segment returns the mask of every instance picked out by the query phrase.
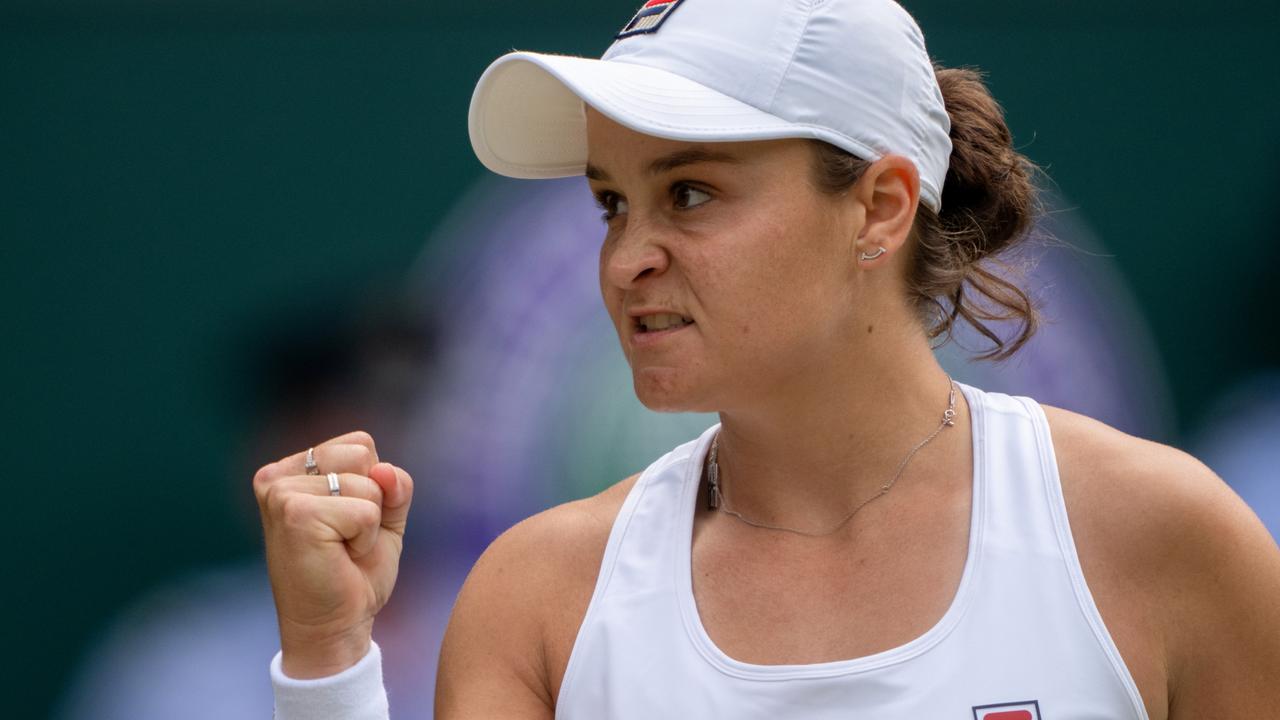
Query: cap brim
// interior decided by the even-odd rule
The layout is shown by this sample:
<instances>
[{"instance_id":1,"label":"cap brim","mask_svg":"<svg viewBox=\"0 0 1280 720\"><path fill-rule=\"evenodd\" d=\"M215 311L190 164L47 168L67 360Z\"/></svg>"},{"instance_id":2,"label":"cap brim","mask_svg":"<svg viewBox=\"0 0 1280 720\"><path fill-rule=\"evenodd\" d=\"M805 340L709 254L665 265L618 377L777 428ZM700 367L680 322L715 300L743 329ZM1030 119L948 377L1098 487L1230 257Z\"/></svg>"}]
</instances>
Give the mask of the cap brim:
<instances>
[{"instance_id":1,"label":"cap brim","mask_svg":"<svg viewBox=\"0 0 1280 720\"><path fill-rule=\"evenodd\" d=\"M788 137L820 137L822 133L794 124L671 72L628 62L515 51L495 60L477 82L469 110L469 136L476 156L491 171L510 177L532 179L582 175L587 161L585 103L625 127L648 135L692 142L774 139Z\"/></svg>"}]
</instances>

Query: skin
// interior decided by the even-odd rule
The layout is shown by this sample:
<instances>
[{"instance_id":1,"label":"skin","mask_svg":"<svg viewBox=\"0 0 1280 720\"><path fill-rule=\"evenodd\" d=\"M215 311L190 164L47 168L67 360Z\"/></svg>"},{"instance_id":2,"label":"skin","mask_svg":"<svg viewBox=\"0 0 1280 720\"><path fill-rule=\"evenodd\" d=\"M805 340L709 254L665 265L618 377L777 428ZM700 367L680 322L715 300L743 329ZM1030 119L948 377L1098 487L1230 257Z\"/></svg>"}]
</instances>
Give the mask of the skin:
<instances>
[{"instance_id":1,"label":"skin","mask_svg":"<svg viewBox=\"0 0 1280 720\"><path fill-rule=\"evenodd\" d=\"M387 602L394 587L413 488L412 478L402 469L379 460L372 436L359 430L316 445L314 454L317 466L339 474L342 496L330 497L327 477L305 474L305 450L262 467L254 476L253 485L264 527L267 563L275 600L282 645L282 670L290 677L305 679L332 675L354 664L369 651L373 618Z\"/></svg>"},{"instance_id":2,"label":"skin","mask_svg":"<svg viewBox=\"0 0 1280 720\"><path fill-rule=\"evenodd\" d=\"M610 217L600 256L601 295L619 333L639 399L653 409L718 411L723 425L720 458L725 488L733 506L751 518L812 531L830 526L884 483L910 447L935 428L946 403L947 381L908 305L902 279L920 190L912 163L894 155L878 161L844 196L823 195L809 185L810 154L803 140L695 145L645 136L588 112L591 185ZM1280 550L1246 506L1204 466L1177 450L1140 440L1073 413L1046 407L1071 524L1087 582L1153 719L1265 716L1280 703L1280 635ZM949 606L962 574L969 530L972 461L968 409L960 396L957 421L917 454L890 493L870 504L836 534L814 539L753 528L698 504L693 535L693 588L699 614L713 641L732 658L762 664L822 662L874 653L905 643L933 626ZM551 718L572 646L588 605L609 533L634 476L591 498L559 506L525 520L499 537L477 562L460 593L442 646L435 712L442 718ZM296 641L285 645L286 673L349 667L369 647L364 623L385 599L351 573L355 612L332 597L299 599L312 546L280 528L267 501L263 514L284 639L287 609ZM636 344L633 311L657 308L691 317L693 324L656 342ZM387 466L375 474L402 532L403 480ZM325 493L291 475L296 455L256 484L288 483L295 492ZM326 535L329 553L313 562L356 562L333 551L344 531ZM725 154L731 159L675 164L693 152ZM877 247L887 251L872 261L858 258ZM293 617L322 619L293 629ZM356 534L352 546L371 546Z\"/></svg>"}]
</instances>

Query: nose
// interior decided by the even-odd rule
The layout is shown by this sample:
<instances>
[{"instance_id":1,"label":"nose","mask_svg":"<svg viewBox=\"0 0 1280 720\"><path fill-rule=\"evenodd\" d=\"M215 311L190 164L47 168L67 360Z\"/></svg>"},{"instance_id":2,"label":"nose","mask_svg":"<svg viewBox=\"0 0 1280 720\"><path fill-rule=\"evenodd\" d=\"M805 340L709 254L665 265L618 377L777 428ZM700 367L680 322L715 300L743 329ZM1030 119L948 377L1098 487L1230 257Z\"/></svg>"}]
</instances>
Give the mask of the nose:
<instances>
[{"instance_id":1,"label":"nose","mask_svg":"<svg viewBox=\"0 0 1280 720\"><path fill-rule=\"evenodd\" d=\"M631 289L645 279L662 274L669 267L670 257L661 239L660 229L651 222L637 221L636 216L628 219L626 227L617 231L602 244L601 253L602 274L609 283L621 289Z\"/></svg>"}]
</instances>

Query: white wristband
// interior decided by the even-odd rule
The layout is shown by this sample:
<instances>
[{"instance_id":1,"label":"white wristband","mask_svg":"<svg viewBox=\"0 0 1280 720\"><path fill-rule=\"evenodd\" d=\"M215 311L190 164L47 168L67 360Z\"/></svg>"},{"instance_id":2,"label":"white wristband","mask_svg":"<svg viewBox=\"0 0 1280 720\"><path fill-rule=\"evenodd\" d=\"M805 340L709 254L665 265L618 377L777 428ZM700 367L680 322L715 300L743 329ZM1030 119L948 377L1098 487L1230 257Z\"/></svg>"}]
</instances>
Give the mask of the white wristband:
<instances>
[{"instance_id":1,"label":"white wristband","mask_svg":"<svg viewBox=\"0 0 1280 720\"><path fill-rule=\"evenodd\" d=\"M297 679L286 676L282 669L282 653L278 651L269 666L274 691L276 720L389 720L387 696L382 681L381 653L377 643L372 643L369 652L355 665L334 675L313 679Z\"/></svg>"}]
</instances>

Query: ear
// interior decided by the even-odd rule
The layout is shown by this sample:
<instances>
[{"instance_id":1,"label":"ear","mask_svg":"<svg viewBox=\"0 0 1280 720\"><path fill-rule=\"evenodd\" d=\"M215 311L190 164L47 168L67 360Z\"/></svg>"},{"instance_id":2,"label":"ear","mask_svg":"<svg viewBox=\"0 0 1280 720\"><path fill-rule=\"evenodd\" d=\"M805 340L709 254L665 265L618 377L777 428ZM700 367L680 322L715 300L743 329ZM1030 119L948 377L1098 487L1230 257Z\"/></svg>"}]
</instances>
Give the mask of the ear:
<instances>
[{"instance_id":1,"label":"ear","mask_svg":"<svg viewBox=\"0 0 1280 720\"><path fill-rule=\"evenodd\" d=\"M865 268L875 267L889 262L906 243L913 225L919 201L920 184L918 172L914 164L905 157L890 154L872 164L850 191L866 210L865 221L855 243L860 265Z\"/></svg>"}]
</instances>

